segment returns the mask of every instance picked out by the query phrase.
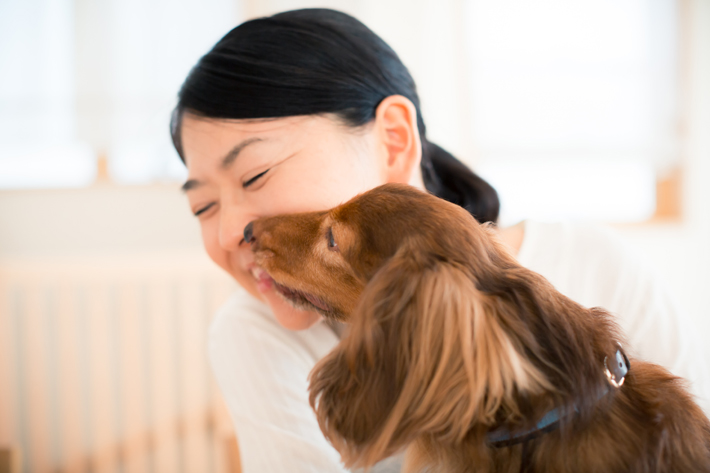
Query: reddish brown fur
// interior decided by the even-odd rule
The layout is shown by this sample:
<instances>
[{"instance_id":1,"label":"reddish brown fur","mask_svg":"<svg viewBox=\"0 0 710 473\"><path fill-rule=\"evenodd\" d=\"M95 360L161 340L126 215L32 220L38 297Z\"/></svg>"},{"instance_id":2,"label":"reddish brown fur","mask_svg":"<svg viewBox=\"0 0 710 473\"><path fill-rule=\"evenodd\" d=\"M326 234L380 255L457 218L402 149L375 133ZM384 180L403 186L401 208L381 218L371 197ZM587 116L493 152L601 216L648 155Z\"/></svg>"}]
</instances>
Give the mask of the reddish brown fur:
<instances>
[{"instance_id":1,"label":"reddish brown fur","mask_svg":"<svg viewBox=\"0 0 710 473\"><path fill-rule=\"evenodd\" d=\"M560 294L541 276L520 266L503 248L491 230L478 224L464 209L406 186L386 184L329 211L261 219L254 223L252 246L257 262L281 284L318 297L331 308L322 314L351 322L348 331L338 346L314 367L310 380L310 400L325 435L339 451L347 467L365 467L406 448L406 471L467 472L519 472L522 445L494 449L487 441L487 432L503 425L516 432L531 428L548 411L557 407L565 414L559 428L528 442L532 457L529 472L710 472L710 423L679 381L662 367L634 359L623 387L610 389L603 371L603 358L613 356L622 337L610 316L603 309L586 309ZM339 247L336 252L327 245L330 228Z\"/></svg>"}]
</instances>

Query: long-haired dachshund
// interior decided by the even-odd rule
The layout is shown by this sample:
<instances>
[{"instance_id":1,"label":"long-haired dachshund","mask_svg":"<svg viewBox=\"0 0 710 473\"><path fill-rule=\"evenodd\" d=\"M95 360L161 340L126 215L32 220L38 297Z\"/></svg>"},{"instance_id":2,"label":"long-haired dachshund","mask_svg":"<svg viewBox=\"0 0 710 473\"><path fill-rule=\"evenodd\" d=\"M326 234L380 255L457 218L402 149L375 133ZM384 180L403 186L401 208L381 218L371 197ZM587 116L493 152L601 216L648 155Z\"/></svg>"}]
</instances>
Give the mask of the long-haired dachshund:
<instances>
[{"instance_id":1,"label":"long-haired dachshund","mask_svg":"<svg viewBox=\"0 0 710 473\"><path fill-rule=\"evenodd\" d=\"M710 472L710 423L677 378L659 366L625 356L623 339L611 316L600 308L587 309L560 294L541 276L520 266L505 250L490 228L478 224L466 210L405 185L385 185L363 194L332 210L260 219L245 227L245 240L250 243L263 278L272 278L277 290L297 307L314 309L327 317L349 322L349 328L337 347L316 365L310 376L310 399L323 433L340 453L347 467L367 467L405 448L405 472Z\"/></svg>"}]
</instances>

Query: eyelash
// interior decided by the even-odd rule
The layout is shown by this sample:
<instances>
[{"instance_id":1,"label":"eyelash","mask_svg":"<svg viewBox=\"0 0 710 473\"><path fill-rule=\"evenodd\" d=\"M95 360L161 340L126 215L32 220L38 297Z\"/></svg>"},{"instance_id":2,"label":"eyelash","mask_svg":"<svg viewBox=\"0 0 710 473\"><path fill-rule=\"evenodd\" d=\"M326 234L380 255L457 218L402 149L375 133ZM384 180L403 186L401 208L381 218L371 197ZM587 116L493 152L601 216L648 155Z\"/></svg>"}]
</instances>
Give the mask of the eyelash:
<instances>
[{"instance_id":1,"label":"eyelash","mask_svg":"<svg viewBox=\"0 0 710 473\"><path fill-rule=\"evenodd\" d=\"M260 178L264 176L269 170L269 169L261 173L246 181L242 184L243 188L247 188L254 183ZM215 204L211 203L193 213L195 217L197 217L205 212L211 208Z\"/></svg>"},{"instance_id":2,"label":"eyelash","mask_svg":"<svg viewBox=\"0 0 710 473\"><path fill-rule=\"evenodd\" d=\"M243 188L246 188L251 185L264 175L270 170L268 168L267 170L261 173L246 181L242 184Z\"/></svg>"},{"instance_id":3,"label":"eyelash","mask_svg":"<svg viewBox=\"0 0 710 473\"><path fill-rule=\"evenodd\" d=\"M258 174L242 184L242 188L246 188L253 184L261 177L269 171L269 169L263 172ZM209 210L214 204L213 202L212 204L206 205L196 212L194 213L195 217L199 217L202 214Z\"/></svg>"},{"instance_id":4,"label":"eyelash","mask_svg":"<svg viewBox=\"0 0 710 473\"><path fill-rule=\"evenodd\" d=\"M215 204L213 203L211 203L198 210L194 213L194 216L197 217L209 209Z\"/></svg>"}]
</instances>

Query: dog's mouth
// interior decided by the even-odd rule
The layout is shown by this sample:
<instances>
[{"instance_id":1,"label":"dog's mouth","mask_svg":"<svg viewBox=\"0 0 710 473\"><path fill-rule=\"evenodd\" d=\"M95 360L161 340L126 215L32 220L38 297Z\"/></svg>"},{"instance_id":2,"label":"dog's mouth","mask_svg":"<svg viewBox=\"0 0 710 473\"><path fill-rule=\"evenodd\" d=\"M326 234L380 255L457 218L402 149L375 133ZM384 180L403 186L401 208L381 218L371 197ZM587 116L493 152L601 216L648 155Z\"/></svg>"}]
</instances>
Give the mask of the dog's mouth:
<instances>
[{"instance_id":1,"label":"dog's mouth","mask_svg":"<svg viewBox=\"0 0 710 473\"><path fill-rule=\"evenodd\" d=\"M332 308L327 303L317 296L290 288L274 281L274 287L283 297L296 305L309 304L321 311L331 312Z\"/></svg>"},{"instance_id":2,"label":"dog's mouth","mask_svg":"<svg viewBox=\"0 0 710 473\"><path fill-rule=\"evenodd\" d=\"M327 317L337 317L338 312L329 304L320 297L313 294L291 288L278 282L267 272L263 268L256 267L250 270L259 283L270 283L279 295L297 309L315 311Z\"/></svg>"}]
</instances>

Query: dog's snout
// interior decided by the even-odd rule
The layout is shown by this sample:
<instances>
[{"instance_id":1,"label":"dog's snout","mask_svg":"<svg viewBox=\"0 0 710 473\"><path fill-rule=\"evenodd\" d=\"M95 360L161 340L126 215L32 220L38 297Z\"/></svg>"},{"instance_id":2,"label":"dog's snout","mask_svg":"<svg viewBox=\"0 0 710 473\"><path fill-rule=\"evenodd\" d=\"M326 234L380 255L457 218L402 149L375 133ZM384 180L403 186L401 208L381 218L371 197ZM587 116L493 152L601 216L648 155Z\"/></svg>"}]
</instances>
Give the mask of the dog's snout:
<instances>
[{"instance_id":1,"label":"dog's snout","mask_svg":"<svg viewBox=\"0 0 710 473\"><path fill-rule=\"evenodd\" d=\"M252 243L255 239L253 235L253 221L249 223L248 223L244 229L244 240L248 243Z\"/></svg>"}]
</instances>

